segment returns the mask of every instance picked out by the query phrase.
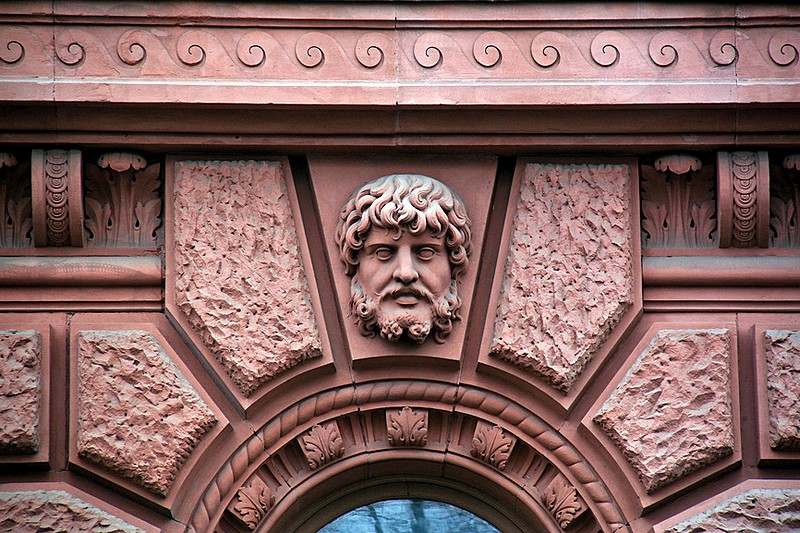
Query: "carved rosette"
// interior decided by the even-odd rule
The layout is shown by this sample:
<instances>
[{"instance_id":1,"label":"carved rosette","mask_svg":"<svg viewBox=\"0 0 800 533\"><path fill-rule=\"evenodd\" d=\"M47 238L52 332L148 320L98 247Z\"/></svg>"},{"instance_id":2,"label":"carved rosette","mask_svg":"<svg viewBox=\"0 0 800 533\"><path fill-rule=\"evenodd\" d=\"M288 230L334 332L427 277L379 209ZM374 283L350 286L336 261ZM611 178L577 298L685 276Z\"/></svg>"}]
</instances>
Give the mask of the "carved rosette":
<instances>
[{"instance_id":1,"label":"carved rosette","mask_svg":"<svg viewBox=\"0 0 800 533\"><path fill-rule=\"evenodd\" d=\"M97 166L89 164L86 168L85 192L85 209L86 215L85 226L88 232L87 241L88 246L132 246L139 247L154 246L158 244L157 230L161 226L160 165L152 165L148 167L145 158L136 154L117 152L102 155L98 160Z\"/></svg>"},{"instance_id":2,"label":"carved rosette","mask_svg":"<svg viewBox=\"0 0 800 533\"><path fill-rule=\"evenodd\" d=\"M769 173L767 152L718 152L718 168L720 247L724 248L731 247L743 248L760 247L767 247L769 238Z\"/></svg>"},{"instance_id":3,"label":"carved rosette","mask_svg":"<svg viewBox=\"0 0 800 533\"><path fill-rule=\"evenodd\" d=\"M713 166L703 168L699 159L686 154L676 154L656 158L653 166L641 165L641 179L642 241L644 246L652 248L706 248L715 246L716 230L715 179Z\"/></svg>"},{"instance_id":4,"label":"carved rosette","mask_svg":"<svg viewBox=\"0 0 800 533\"><path fill-rule=\"evenodd\" d=\"M37 247L48 246L70 246L81 247L83 243L83 230L81 152L76 150L33 150L31 174L33 203L33 224L34 242Z\"/></svg>"},{"instance_id":5,"label":"carved rosette","mask_svg":"<svg viewBox=\"0 0 800 533\"><path fill-rule=\"evenodd\" d=\"M416 411L407 406L399 410L386 410L387 435L389 444L393 446L423 447L427 444L428 422L428 414L427 410Z\"/></svg>"},{"instance_id":6,"label":"carved rosette","mask_svg":"<svg viewBox=\"0 0 800 533\"><path fill-rule=\"evenodd\" d=\"M564 478L562 474L558 474L544 490L541 495L541 499L543 504L553 517L562 529L566 529L570 524L586 507L581 500L575 488Z\"/></svg>"},{"instance_id":7,"label":"carved rosette","mask_svg":"<svg viewBox=\"0 0 800 533\"><path fill-rule=\"evenodd\" d=\"M336 420L322 425L318 424L313 426L305 435L298 438L298 441L311 469L314 470L331 462L343 456L344 452L344 445L338 425Z\"/></svg>"},{"instance_id":8,"label":"carved rosette","mask_svg":"<svg viewBox=\"0 0 800 533\"><path fill-rule=\"evenodd\" d=\"M275 496L260 477L254 477L250 483L238 490L236 497L236 502L233 508L239 518L247 525L249 529L254 530L275 502Z\"/></svg>"},{"instance_id":9,"label":"carved rosette","mask_svg":"<svg viewBox=\"0 0 800 533\"><path fill-rule=\"evenodd\" d=\"M19 165L15 156L9 153L0 153L0 247L22 247L30 245L31 241L32 217L32 206L29 164Z\"/></svg>"},{"instance_id":10,"label":"carved rosette","mask_svg":"<svg viewBox=\"0 0 800 533\"><path fill-rule=\"evenodd\" d=\"M489 424L480 420L474 432L470 454L474 457L496 468L501 471L505 469L507 461L516 442L516 437L512 435L506 435L500 426Z\"/></svg>"}]
</instances>

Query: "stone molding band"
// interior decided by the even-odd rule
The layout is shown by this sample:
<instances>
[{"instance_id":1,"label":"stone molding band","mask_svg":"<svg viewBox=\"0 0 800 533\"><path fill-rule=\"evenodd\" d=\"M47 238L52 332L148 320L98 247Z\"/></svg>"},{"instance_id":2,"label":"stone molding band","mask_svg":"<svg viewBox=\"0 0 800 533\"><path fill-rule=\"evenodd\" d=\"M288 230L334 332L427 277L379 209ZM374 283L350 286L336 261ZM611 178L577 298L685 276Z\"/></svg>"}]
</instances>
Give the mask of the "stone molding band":
<instances>
[{"instance_id":1,"label":"stone molding band","mask_svg":"<svg viewBox=\"0 0 800 533\"><path fill-rule=\"evenodd\" d=\"M163 279L161 258L157 257L1 257L0 262L0 287L26 287L37 286L60 287L104 287L115 286L134 287L159 286Z\"/></svg>"}]
</instances>

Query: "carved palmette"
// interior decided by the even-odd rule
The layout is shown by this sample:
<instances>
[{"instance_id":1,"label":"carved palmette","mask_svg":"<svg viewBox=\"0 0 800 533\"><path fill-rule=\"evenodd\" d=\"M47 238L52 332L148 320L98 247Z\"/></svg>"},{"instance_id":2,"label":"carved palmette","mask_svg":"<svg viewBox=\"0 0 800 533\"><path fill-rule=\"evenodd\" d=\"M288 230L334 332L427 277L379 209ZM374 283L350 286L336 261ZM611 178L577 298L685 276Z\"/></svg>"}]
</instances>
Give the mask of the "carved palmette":
<instances>
[{"instance_id":1,"label":"carved palmette","mask_svg":"<svg viewBox=\"0 0 800 533\"><path fill-rule=\"evenodd\" d=\"M298 438L298 441L311 469L314 470L340 457L344 454L344 445L336 420L322 425L318 424L313 426L304 436Z\"/></svg>"}]
</instances>

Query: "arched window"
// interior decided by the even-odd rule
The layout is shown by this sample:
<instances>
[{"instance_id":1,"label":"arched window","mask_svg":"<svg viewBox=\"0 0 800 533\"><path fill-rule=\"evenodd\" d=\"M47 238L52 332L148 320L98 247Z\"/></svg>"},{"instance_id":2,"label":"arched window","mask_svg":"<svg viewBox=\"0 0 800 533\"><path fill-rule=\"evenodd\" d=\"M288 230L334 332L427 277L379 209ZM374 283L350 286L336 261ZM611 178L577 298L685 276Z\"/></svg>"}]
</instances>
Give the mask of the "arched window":
<instances>
[{"instance_id":1,"label":"arched window","mask_svg":"<svg viewBox=\"0 0 800 533\"><path fill-rule=\"evenodd\" d=\"M444 533L457 530L462 533L501 533L498 529L485 520L470 512L448 503L423 499L392 499L372 503L354 509L340 516L320 529L318 533Z\"/></svg>"}]
</instances>

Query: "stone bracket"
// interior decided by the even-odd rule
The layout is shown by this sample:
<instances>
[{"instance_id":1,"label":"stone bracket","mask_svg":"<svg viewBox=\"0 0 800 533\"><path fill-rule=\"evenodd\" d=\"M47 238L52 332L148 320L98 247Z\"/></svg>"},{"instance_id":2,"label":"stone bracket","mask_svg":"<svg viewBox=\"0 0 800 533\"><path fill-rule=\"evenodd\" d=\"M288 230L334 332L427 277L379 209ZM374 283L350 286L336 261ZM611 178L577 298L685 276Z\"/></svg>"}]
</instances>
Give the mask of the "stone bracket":
<instances>
[{"instance_id":1,"label":"stone bracket","mask_svg":"<svg viewBox=\"0 0 800 533\"><path fill-rule=\"evenodd\" d=\"M750 152L740 151L736 152L717 152L718 188L717 200L718 204L717 213L721 248L752 248L756 247L765 248L769 245L770 194L768 153L766 151Z\"/></svg>"},{"instance_id":2,"label":"stone bracket","mask_svg":"<svg viewBox=\"0 0 800 533\"><path fill-rule=\"evenodd\" d=\"M79 150L51 150L33 149L31 160L31 172L34 243L36 247L55 246L64 246L83 247L82 155Z\"/></svg>"}]
</instances>

